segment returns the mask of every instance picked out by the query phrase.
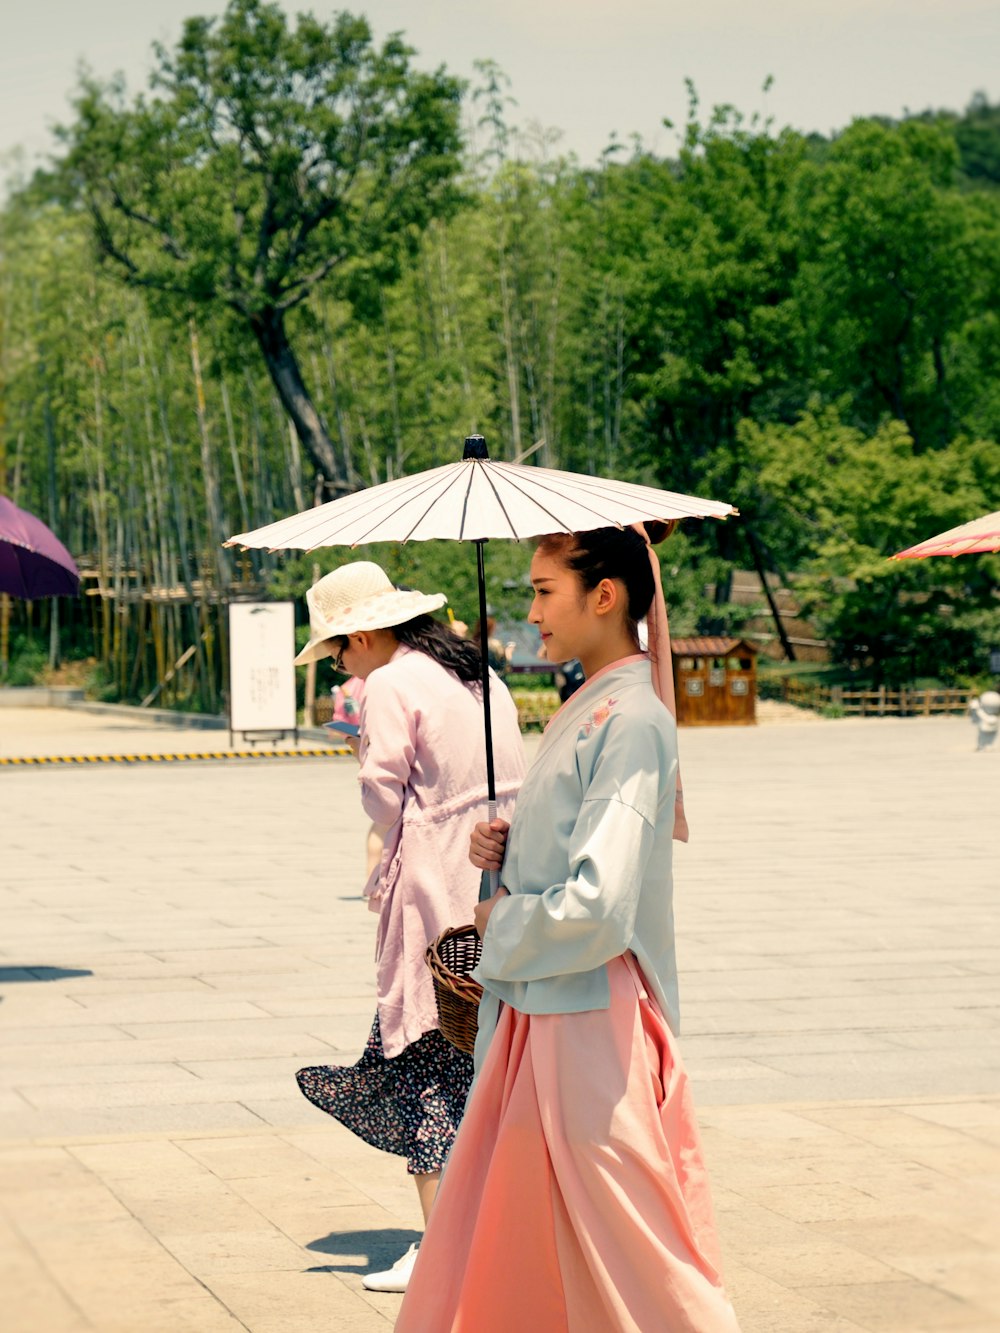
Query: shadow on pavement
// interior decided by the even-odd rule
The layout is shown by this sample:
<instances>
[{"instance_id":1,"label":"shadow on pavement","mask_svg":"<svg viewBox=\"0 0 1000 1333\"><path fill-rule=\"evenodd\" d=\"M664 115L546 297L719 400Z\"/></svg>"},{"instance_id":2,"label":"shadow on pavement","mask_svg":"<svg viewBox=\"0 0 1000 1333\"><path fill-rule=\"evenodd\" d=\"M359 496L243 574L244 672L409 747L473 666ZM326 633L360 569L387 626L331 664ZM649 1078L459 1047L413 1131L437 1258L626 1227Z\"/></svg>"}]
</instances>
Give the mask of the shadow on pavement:
<instances>
[{"instance_id":1,"label":"shadow on pavement","mask_svg":"<svg viewBox=\"0 0 1000 1333\"><path fill-rule=\"evenodd\" d=\"M80 977L92 976L93 972L88 969L70 969L40 965L0 966L0 985L29 982L45 982Z\"/></svg>"},{"instance_id":2,"label":"shadow on pavement","mask_svg":"<svg viewBox=\"0 0 1000 1333\"><path fill-rule=\"evenodd\" d=\"M306 1249L337 1257L342 1257L343 1261L310 1268L306 1272L349 1272L361 1274L371 1271L379 1271L391 1267L411 1244L420 1240L423 1233L407 1228L385 1228L377 1230L351 1231L334 1233L309 1243ZM361 1255L367 1256L364 1262L357 1262Z\"/></svg>"}]
</instances>

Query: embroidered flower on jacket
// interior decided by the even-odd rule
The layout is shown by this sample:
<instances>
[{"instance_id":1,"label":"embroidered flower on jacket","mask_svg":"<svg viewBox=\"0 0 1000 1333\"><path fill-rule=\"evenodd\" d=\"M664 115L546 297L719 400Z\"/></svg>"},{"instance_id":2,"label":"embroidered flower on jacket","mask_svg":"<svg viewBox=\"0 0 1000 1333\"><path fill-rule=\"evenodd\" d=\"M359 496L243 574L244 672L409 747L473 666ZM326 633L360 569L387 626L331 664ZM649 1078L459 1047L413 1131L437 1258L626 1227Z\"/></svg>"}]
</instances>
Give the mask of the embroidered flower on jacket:
<instances>
[{"instance_id":1,"label":"embroidered flower on jacket","mask_svg":"<svg viewBox=\"0 0 1000 1333\"><path fill-rule=\"evenodd\" d=\"M609 697L592 712L587 722L583 724L582 731L583 736L589 736L595 728L601 726L608 718L617 701L614 697Z\"/></svg>"}]
</instances>

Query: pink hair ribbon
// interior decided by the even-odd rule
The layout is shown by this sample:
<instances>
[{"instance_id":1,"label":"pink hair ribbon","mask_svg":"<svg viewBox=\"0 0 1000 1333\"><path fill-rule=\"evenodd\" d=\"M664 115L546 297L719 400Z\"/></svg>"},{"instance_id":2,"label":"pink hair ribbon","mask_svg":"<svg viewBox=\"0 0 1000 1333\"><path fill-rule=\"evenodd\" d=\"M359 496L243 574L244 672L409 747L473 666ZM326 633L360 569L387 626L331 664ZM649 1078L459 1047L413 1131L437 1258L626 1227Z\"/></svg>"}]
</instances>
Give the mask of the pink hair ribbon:
<instances>
[{"instance_id":1,"label":"pink hair ribbon","mask_svg":"<svg viewBox=\"0 0 1000 1333\"><path fill-rule=\"evenodd\" d=\"M657 696L675 719L677 714L667 611L663 593L659 559L648 537L644 524L640 522L631 526L646 541L654 583L654 595L647 618L649 651L652 685ZM686 819L680 771L678 767L673 838L683 842L689 841L689 827Z\"/></svg>"}]
</instances>

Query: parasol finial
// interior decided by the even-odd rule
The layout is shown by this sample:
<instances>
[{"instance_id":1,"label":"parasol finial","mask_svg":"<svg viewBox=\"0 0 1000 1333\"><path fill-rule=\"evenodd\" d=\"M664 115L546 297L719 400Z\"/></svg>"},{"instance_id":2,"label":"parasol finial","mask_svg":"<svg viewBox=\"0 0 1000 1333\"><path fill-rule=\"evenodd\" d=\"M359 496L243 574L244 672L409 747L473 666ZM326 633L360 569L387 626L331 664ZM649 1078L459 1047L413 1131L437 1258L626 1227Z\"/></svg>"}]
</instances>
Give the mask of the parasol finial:
<instances>
[{"instance_id":1,"label":"parasol finial","mask_svg":"<svg viewBox=\"0 0 1000 1333\"><path fill-rule=\"evenodd\" d=\"M474 459L488 459L489 455L485 439L481 434L476 434L466 437L464 444L463 460Z\"/></svg>"}]
</instances>

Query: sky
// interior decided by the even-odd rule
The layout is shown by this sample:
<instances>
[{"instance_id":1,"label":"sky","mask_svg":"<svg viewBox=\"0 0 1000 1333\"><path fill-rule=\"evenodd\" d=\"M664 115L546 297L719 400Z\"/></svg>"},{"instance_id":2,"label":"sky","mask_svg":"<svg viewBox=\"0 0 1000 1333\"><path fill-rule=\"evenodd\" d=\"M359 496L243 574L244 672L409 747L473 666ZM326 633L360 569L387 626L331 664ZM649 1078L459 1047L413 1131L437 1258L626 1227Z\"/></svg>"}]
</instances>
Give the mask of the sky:
<instances>
[{"instance_id":1,"label":"sky","mask_svg":"<svg viewBox=\"0 0 1000 1333\"><path fill-rule=\"evenodd\" d=\"M773 117L777 125L829 133L863 114L899 115L931 106L962 109L977 89L1000 101L1000 0L634 0L357 0L339 5L285 3L290 13L309 8L322 19L341 7L366 14L378 38L401 29L418 53L415 64L472 78L475 59L494 59L511 79L512 122L562 131L559 147L592 164L615 133L624 142L636 133L653 152L672 153L678 141L662 120L683 121L686 109L685 77L694 81L704 108L721 101ZM0 48L0 156L20 147L31 166L51 149L51 125L70 116L68 100L81 60L101 77L123 71L133 92L145 84L153 41L175 42L185 16L221 12L216 0L23 0L16 10L7 5ZM770 93L761 91L768 75L775 79Z\"/></svg>"}]
</instances>

